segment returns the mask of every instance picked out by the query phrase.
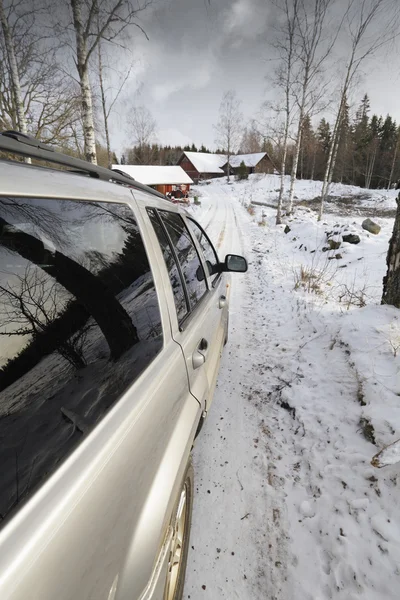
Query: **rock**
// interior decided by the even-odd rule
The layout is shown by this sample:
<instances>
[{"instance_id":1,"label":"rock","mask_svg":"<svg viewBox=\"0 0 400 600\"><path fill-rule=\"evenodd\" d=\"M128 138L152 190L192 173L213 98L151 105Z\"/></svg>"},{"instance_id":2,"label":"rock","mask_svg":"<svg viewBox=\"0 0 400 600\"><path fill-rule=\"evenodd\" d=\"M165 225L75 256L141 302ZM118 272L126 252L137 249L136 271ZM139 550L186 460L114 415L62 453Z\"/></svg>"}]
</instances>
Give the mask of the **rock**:
<instances>
[{"instance_id":1,"label":"rock","mask_svg":"<svg viewBox=\"0 0 400 600\"><path fill-rule=\"evenodd\" d=\"M332 239L330 239L329 238L328 243L330 250L336 250L340 248L341 243L340 241L336 241Z\"/></svg>"},{"instance_id":2,"label":"rock","mask_svg":"<svg viewBox=\"0 0 400 600\"><path fill-rule=\"evenodd\" d=\"M376 235L380 233L381 229L381 227L376 223L371 220L372 219L366 218L362 223L362 228L367 231L371 233Z\"/></svg>"},{"instance_id":3,"label":"rock","mask_svg":"<svg viewBox=\"0 0 400 600\"><path fill-rule=\"evenodd\" d=\"M284 231L285 234L288 234L291 230L289 226L287 225L286 224Z\"/></svg>"},{"instance_id":4,"label":"rock","mask_svg":"<svg viewBox=\"0 0 400 600\"><path fill-rule=\"evenodd\" d=\"M338 261L339 260L343 258L342 254L338 253L335 255L335 257Z\"/></svg>"},{"instance_id":5,"label":"rock","mask_svg":"<svg viewBox=\"0 0 400 600\"><path fill-rule=\"evenodd\" d=\"M361 241L359 236L355 234L346 234L348 235L343 235L343 242L346 242L352 244L359 244L360 242Z\"/></svg>"},{"instance_id":6,"label":"rock","mask_svg":"<svg viewBox=\"0 0 400 600\"><path fill-rule=\"evenodd\" d=\"M323 247L322 250L322 252L326 252L330 250L329 249L328 247Z\"/></svg>"}]
</instances>

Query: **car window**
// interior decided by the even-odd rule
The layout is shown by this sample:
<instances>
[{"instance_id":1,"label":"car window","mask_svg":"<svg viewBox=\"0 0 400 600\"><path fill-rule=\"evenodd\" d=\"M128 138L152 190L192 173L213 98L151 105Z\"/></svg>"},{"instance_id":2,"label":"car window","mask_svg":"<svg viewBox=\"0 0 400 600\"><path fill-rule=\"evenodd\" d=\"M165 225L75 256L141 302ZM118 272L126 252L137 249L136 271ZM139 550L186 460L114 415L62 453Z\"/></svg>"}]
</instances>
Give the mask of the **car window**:
<instances>
[{"instance_id":1,"label":"car window","mask_svg":"<svg viewBox=\"0 0 400 600\"><path fill-rule=\"evenodd\" d=\"M166 234L154 209L148 209L147 211L161 247L168 272L172 288L177 313L178 321L181 322L188 313L189 309L181 277L176 260Z\"/></svg>"},{"instance_id":2,"label":"car window","mask_svg":"<svg viewBox=\"0 0 400 600\"><path fill-rule=\"evenodd\" d=\"M44 480L83 438L150 363L162 347L162 331L159 305L151 271L140 233L132 211L127 205L55 200L0 198L0 516L0 521L33 490L35 485Z\"/></svg>"},{"instance_id":3,"label":"car window","mask_svg":"<svg viewBox=\"0 0 400 600\"><path fill-rule=\"evenodd\" d=\"M183 220L179 214L167 211L159 211L159 214L164 224L181 267L189 297L191 310L196 305L207 291L207 286L204 271L200 259L189 232Z\"/></svg>"},{"instance_id":4,"label":"car window","mask_svg":"<svg viewBox=\"0 0 400 600\"><path fill-rule=\"evenodd\" d=\"M197 239L203 251L204 257L208 267L210 275L213 275L213 271L215 274L215 268L219 263L218 255L207 235L201 227L197 222L190 218L189 217L188 222L190 227L193 233ZM212 277L215 279L218 277L218 273Z\"/></svg>"}]
</instances>

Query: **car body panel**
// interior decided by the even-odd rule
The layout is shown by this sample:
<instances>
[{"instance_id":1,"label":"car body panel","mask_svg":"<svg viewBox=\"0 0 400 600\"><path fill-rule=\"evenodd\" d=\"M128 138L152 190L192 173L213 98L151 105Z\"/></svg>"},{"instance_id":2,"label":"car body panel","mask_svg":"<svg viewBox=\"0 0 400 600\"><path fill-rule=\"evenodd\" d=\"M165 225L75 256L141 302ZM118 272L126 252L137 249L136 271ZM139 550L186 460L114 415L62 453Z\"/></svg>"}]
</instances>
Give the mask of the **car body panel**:
<instances>
[{"instance_id":1,"label":"car body panel","mask_svg":"<svg viewBox=\"0 0 400 600\"><path fill-rule=\"evenodd\" d=\"M181 331L178 325L172 290L161 250L146 212L147 205L184 214L172 204L140 191L79 175L0 161L1 196L16 196L65 199L101 202L118 202L130 205L137 220L150 263L160 308L164 340L162 349L145 370L65 461L9 519L0 532L0 599L8 600L162 600L168 559L169 526L201 415L209 405L216 379L227 323L227 310L218 308L218 299L225 288L225 279L222 275L214 289L208 279L209 290ZM193 370L192 355L202 337L210 343L210 353L204 366Z\"/></svg>"}]
</instances>

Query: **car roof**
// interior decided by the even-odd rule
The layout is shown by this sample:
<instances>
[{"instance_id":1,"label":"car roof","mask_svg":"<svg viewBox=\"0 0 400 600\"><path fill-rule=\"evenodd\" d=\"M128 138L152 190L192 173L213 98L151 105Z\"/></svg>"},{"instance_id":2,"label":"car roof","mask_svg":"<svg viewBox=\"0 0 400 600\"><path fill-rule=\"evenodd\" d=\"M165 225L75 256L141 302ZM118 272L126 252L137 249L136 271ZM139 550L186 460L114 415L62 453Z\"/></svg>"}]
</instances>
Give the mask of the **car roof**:
<instances>
[{"instance_id":1,"label":"car roof","mask_svg":"<svg viewBox=\"0 0 400 600\"><path fill-rule=\"evenodd\" d=\"M137 189L111 182L104 181L88 176L71 172L19 163L6 160L0 160L0 196L38 197L111 202L126 202L132 198L131 191L136 198ZM167 208L173 206L170 202L140 189L140 196L149 201L156 200L156 205Z\"/></svg>"}]
</instances>

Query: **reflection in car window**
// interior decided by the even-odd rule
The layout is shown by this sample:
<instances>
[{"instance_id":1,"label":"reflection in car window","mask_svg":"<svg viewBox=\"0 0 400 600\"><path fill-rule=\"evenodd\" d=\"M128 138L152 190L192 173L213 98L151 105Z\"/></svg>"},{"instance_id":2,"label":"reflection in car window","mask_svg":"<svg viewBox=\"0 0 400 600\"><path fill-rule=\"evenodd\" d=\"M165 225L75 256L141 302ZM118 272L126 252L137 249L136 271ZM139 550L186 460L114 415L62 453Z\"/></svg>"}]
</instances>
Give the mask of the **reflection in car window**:
<instances>
[{"instance_id":1,"label":"reflection in car window","mask_svg":"<svg viewBox=\"0 0 400 600\"><path fill-rule=\"evenodd\" d=\"M82 439L149 364L162 347L161 319L155 287L140 233L132 212L127 205L54 200L0 198L0 521L31 492Z\"/></svg>"},{"instance_id":2,"label":"reflection in car window","mask_svg":"<svg viewBox=\"0 0 400 600\"><path fill-rule=\"evenodd\" d=\"M186 286L188 291L191 309L197 304L207 290L204 272L196 249L188 231L182 219L179 214L166 211L159 211L160 216L166 228L177 256L185 281Z\"/></svg>"},{"instance_id":3,"label":"reflection in car window","mask_svg":"<svg viewBox=\"0 0 400 600\"><path fill-rule=\"evenodd\" d=\"M173 252L164 230L160 222L156 213L153 209L147 209L151 221L161 247L168 272L172 288L177 313L178 321L181 322L188 312L188 308L185 295L182 281Z\"/></svg>"},{"instance_id":4,"label":"reflection in car window","mask_svg":"<svg viewBox=\"0 0 400 600\"><path fill-rule=\"evenodd\" d=\"M205 260L209 269L210 276L212 275L216 266L220 263L216 252L208 237L204 231L197 222L189 218L188 220L189 225L193 233L196 237L203 251ZM214 279L219 275L217 274L213 279Z\"/></svg>"}]
</instances>

